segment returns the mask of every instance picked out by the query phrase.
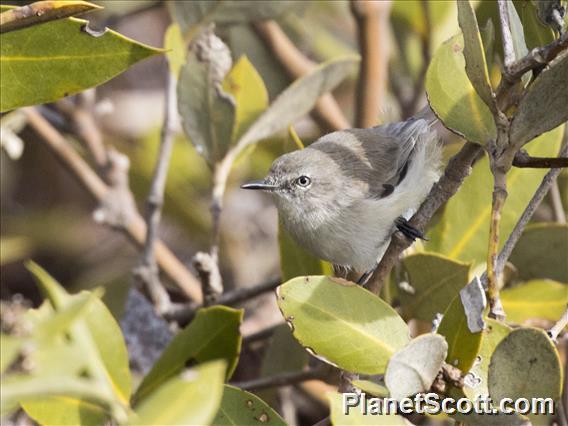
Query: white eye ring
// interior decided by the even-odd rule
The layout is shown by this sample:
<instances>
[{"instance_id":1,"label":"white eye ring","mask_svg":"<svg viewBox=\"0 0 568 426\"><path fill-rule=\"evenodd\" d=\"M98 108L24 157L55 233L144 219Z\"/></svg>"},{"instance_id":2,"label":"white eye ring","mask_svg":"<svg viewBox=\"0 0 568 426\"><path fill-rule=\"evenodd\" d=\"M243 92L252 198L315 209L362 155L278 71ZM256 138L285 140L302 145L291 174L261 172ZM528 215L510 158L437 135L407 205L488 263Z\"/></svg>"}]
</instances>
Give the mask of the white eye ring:
<instances>
[{"instance_id":1,"label":"white eye ring","mask_svg":"<svg viewBox=\"0 0 568 426\"><path fill-rule=\"evenodd\" d=\"M299 177L298 177L295 182L298 186L305 188L307 188L311 183L311 179L307 176L303 175Z\"/></svg>"}]
</instances>

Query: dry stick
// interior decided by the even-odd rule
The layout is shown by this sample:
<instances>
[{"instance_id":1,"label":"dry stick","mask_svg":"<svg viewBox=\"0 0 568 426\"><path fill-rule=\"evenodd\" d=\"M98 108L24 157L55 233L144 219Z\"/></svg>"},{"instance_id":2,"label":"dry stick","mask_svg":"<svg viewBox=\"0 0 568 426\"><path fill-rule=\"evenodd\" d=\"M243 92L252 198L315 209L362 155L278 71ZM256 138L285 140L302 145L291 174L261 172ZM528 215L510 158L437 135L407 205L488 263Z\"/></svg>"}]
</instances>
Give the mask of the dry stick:
<instances>
[{"instance_id":1,"label":"dry stick","mask_svg":"<svg viewBox=\"0 0 568 426\"><path fill-rule=\"evenodd\" d=\"M64 167L68 169L75 177L83 188L99 203L105 203L111 190L70 145L64 137L34 108L28 107L23 109L28 118L28 122L41 137L43 141ZM201 295L198 282L190 272L161 241L157 241L155 249L157 262L166 275L190 298L200 303ZM141 248L144 244L146 236L146 229L144 221L137 211L124 226L122 230Z\"/></svg>"},{"instance_id":2,"label":"dry stick","mask_svg":"<svg viewBox=\"0 0 568 426\"><path fill-rule=\"evenodd\" d=\"M311 380L323 380L327 378L328 374L328 370L326 369L315 368L313 369L304 371L283 373L272 376L255 379L249 381L232 383L232 385L236 386L244 390L252 391L253 390L259 390L269 388L292 385Z\"/></svg>"},{"instance_id":3,"label":"dry stick","mask_svg":"<svg viewBox=\"0 0 568 426\"><path fill-rule=\"evenodd\" d=\"M257 21L254 25L255 30L263 41L283 66L289 75L295 79L300 77L310 72L317 64L304 56L292 42L278 24L274 21ZM321 96L315 106L313 114L317 122L328 130L339 130L352 127L330 92Z\"/></svg>"},{"instance_id":4,"label":"dry stick","mask_svg":"<svg viewBox=\"0 0 568 426\"><path fill-rule=\"evenodd\" d=\"M389 46L387 42L389 27L389 17L391 5L391 1L373 2L361 0L351 0L351 11L356 20L359 45L359 49L361 53L361 62L357 87L356 118L356 127L365 128L376 125L382 109L382 103L385 97L388 69Z\"/></svg>"},{"instance_id":5,"label":"dry stick","mask_svg":"<svg viewBox=\"0 0 568 426\"><path fill-rule=\"evenodd\" d=\"M411 225L420 230L424 230L426 226L438 209L447 202L448 199L455 194L466 177L470 174L472 165L475 160L482 152L481 146L467 141L462 148L455 156L451 158L445 170L444 174L440 179L432 188L429 194L418 210L409 221ZM402 251L410 246L412 242L397 231L393 235L390 243L384 255L369 281L368 286L369 290L376 294L380 293L381 288L392 268L398 259L399 255Z\"/></svg>"},{"instance_id":6,"label":"dry stick","mask_svg":"<svg viewBox=\"0 0 568 426\"><path fill-rule=\"evenodd\" d=\"M561 168L568 167L568 157L531 157L526 151L522 150L517 152L514 158L513 162L513 166L520 168Z\"/></svg>"},{"instance_id":7,"label":"dry stick","mask_svg":"<svg viewBox=\"0 0 568 426\"><path fill-rule=\"evenodd\" d=\"M168 293L162 285L159 278L159 271L155 255L155 245L158 235L158 229L161 217L161 211L164 201L164 194L170 159L173 148L177 109L176 88L176 78L168 70L167 75L164 108L164 120L160 138L160 147L148 197L145 217L147 233L140 264L134 272L144 283L153 302L160 314L170 309L171 302Z\"/></svg>"},{"instance_id":8,"label":"dry stick","mask_svg":"<svg viewBox=\"0 0 568 426\"><path fill-rule=\"evenodd\" d=\"M557 337L568 324L568 308L567 308L560 319L559 320L548 332L548 333L552 340L556 341Z\"/></svg>"}]
</instances>

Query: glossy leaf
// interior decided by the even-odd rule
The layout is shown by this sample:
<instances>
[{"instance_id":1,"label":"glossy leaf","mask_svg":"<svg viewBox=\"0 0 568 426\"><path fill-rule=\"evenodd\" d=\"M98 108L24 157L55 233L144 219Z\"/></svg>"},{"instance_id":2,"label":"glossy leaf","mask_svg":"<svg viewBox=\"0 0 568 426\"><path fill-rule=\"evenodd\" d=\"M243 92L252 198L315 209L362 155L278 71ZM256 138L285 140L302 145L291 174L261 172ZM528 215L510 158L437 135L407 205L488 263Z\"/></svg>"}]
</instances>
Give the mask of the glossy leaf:
<instances>
[{"instance_id":1,"label":"glossy leaf","mask_svg":"<svg viewBox=\"0 0 568 426\"><path fill-rule=\"evenodd\" d=\"M278 304L284 317L293 330L294 337L311 353L322 360L350 371L367 374L379 374L384 373L388 359L409 341L409 330L396 311L375 295L355 284L341 279L319 276L308 276L292 279L279 287L277 293Z\"/></svg>"},{"instance_id":2,"label":"glossy leaf","mask_svg":"<svg viewBox=\"0 0 568 426\"><path fill-rule=\"evenodd\" d=\"M496 129L491 112L487 106L479 96L470 82L465 70L465 61L463 51L464 47L462 34L450 38L440 46L434 55L428 68L425 85L430 105L445 126L469 140L484 145L496 137Z\"/></svg>"},{"instance_id":3,"label":"glossy leaf","mask_svg":"<svg viewBox=\"0 0 568 426\"><path fill-rule=\"evenodd\" d=\"M224 91L222 83L232 64L231 54L228 48L219 37L217 37L210 28L201 32L192 44L185 64L181 70L177 89L178 99L178 109L182 119L183 129L200 155L204 157L211 166L224 157L232 142L232 133L235 116L235 102L232 96Z\"/></svg>"},{"instance_id":4,"label":"glossy leaf","mask_svg":"<svg viewBox=\"0 0 568 426\"><path fill-rule=\"evenodd\" d=\"M568 283L568 268L566 260L566 253L568 253L568 225L557 223L538 223L527 226L512 253L509 261L514 265L517 270L521 280L529 280L541 278L546 278L566 283Z\"/></svg>"},{"instance_id":5,"label":"glossy leaf","mask_svg":"<svg viewBox=\"0 0 568 426\"><path fill-rule=\"evenodd\" d=\"M261 77L246 56L242 56L227 75L223 82L223 87L224 91L231 95L235 102L235 119L232 131L232 141L235 142L269 105L268 93Z\"/></svg>"},{"instance_id":6,"label":"glossy leaf","mask_svg":"<svg viewBox=\"0 0 568 426\"><path fill-rule=\"evenodd\" d=\"M328 61L315 68L309 73L298 79L280 94L263 114L251 125L237 143L241 150L246 146L286 128L295 121L310 111L318 100L320 96L332 90L351 72L358 61L358 57L349 56Z\"/></svg>"},{"instance_id":7,"label":"glossy leaf","mask_svg":"<svg viewBox=\"0 0 568 426\"><path fill-rule=\"evenodd\" d=\"M509 289L502 290L500 294L501 300L509 322L520 323L532 318L541 318L556 322L562 315L568 305L568 283L562 283L550 280L535 280L521 284Z\"/></svg>"},{"instance_id":8,"label":"glossy leaf","mask_svg":"<svg viewBox=\"0 0 568 426\"><path fill-rule=\"evenodd\" d=\"M332 425L337 426L403 426L407 424L401 416L390 414L391 415L375 414L362 414L360 405L349 409L348 414L345 414L344 403L343 404L344 395L334 392L330 392L326 395L329 401L331 413L330 416Z\"/></svg>"},{"instance_id":9,"label":"glossy leaf","mask_svg":"<svg viewBox=\"0 0 568 426\"><path fill-rule=\"evenodd\" d=\"M479 332L473 333L469 330L466 316L460 295L457 295L444 313L444 315L437 332L445 337L448 344L448 351L446 359L447 363L458 368L462 371L466 372L472 367L480 350L483 333Z\"/></svg>"},{"instance_id":10,"label":"glossy leaf","mask_svg":"<svg viewBox=\"0 0 568 426\"><path fill-rule=\"evenodd\" d=\"M568 73L568 52L565 51L553 60L545 70L541 72L534 82L530 85L527 92L520 101L517 111L512 121L510 132L511 143L520 147L543 133L553 129L568 121L568 109L565 101L568 97L568 86L566 77Z\"/></svg>"},{"instance_id":11,"label":"glossy leaf","mask_svg":"<svg viewBox=\"0 0 568 426\"><path fill-rule=\"evenodd\" d=\"M167 51L166 55L168 59L169 68L171 73L177 80L181 69L185 62L187 51L180 28L177 24L170 24L165 33L164 38L164 47Z\"/></svg>"},{"instance_id":12,"label":"glossy leaf","mask_svg":"<svg viewBox=\"0 0 568 426\"><path fill-rule=\"evenodd\" d=\"M562 386L562 368L558 353L553 343L543 330L531 328L520 328L512 331L499 343L491 357L488 375L489 394L496 402L508 397L514 400L520 398L545 398L549 397L556 400L560 397Z\"/></svg>"},{"instance_id":13,"label":"glossy leaf","mask_svg":"<svg viewBox=\"0 0 568 426\"><path fill-rule=\"evenodd\" d=\"M493 179L486 155L474 165L471 175L467 178L456 194L448 201L440 218L428 234L430 240L426 244L426 249L440 253L452 259L457 259L468 262L473 261L475 266L486 261L487 249L487 237L489 233L489 225L491 209L491 189L493 185ZM513 228L535 191L547 170L512 168L507 175L507 182L508 198L502 212L500 231L502 245ZM563 132L562 127L543 135L533 143L527 146L527 150L532 156L543 157L556 156L559 148Z\"/></svg>"},{"instance_id":14,"label":"glossy leaf","mask_svg":"<svg viewBox=\"0 0 568 426\"><path fill-rule=\"evenodd\" d=\"M193 29L198 25L204 25L213 22L221 24L242 24L258 20L271 19L276 19L291 9L296 9L302 7L301 2L291 1L287 0L275 2L271 1L260 1L242 0L237 2L218 0L195 0L193 1L176 1L170 3L172 17L178 22L184 34Z\"/></svg>"},{"instance_id":15,"label":"glossy leaf","mask_svg":"<svg viewBox=\"0 0 568 426\"><path fill-rule=\"evenodd\" d=\"M212 426L216 426L264 424L270 426L285 426L286 422L274 410L258 397L251 393L230 385L224 385L222 401L216 416L211 423Z\"/></svg>"},{"instance_id":16,"label":"glossy leaf","mask_svg":"<svg viewBox=\"0 0 568 426\"><path fill-rule=\"evenodd\" d=\"M435 334L426 334L417 337L410 341L408 345L396 352L389 360L385 375L385 383L390 393L391 397L397 400L413 395L417 393L425 392L430 388L440 369L447 355L448 345L442 336Z\"/></svg>"},{"instance_id":17,"label":"glossy leaf","mask_svg":"<svg viewBox=\"0 0 568 426\"><path fill-rule=\"evenodd\" d=\"M464 42L463 54L465 58L465 70L470 81L477 93L489 108L492 111L496 110L495 98L490 81L483 43L474 10L470 0L457 1L458 21L463 34Z\"/></svg>"},{"instance_id":18,"label":"glossy leaf","mask_svg":"<svg viewBox=\"0 0 568 426\"><path fill-rule=\"evenodd\" d=\"M241 337L239 329L243 316L243 311L221 306L214 306L209 308L200 309L193 320L187 327L177 334L162 354L149 373L145 376L134 397L136 403L144 399L167 380L181 372L185 366L223 358L227 366L227 377L230 377L236 366L241 346Z\"/></svg>"},{"instance_id":19,"label":"glossy leaf","mask_svg":"<svg viewBox=\"0 0 568 426\"><path fill-rule=\"evenodd\" d=\"M421 319L429 322L433 320L437 313L443 313L458 293L469 281L470 264L456 261L434 253L419 253L405 257L402 264L408 275L409 283L413 290L414 295L402 289L398 292L405 317Z\"/></svg>"},{"instance_id":20,"label":"glossy leaf","mask_svg":"<svg viewBox=\"0 0 568 426\"><path fill-rule=\"evenodd\" d=\"M84 1L72 0L68 1L40 1L23 6L3 11L0 15L0 33L4 33L47 22L77 15L93 10L102 9L102 7L95 4Z\"/></svg>"},{"instance_id":21,"label":"glossy leaf","mask_svg":"<svg viewBox=\"0 0 568 426\"><path fill-rule=\"evenodd\" d=\"M218 360L199 366L170 378L152 393L137 407L128 424L133 426L144 425L202 425L209 424L215 416L220 405L223 391L223 383L226 372L224 361Z\"/></svg>"},{"instance_id":22,"label":"glossy leaf","mask_svg":"<svg viewBox=\"0 0 568 426\"><path fill-rule=\"evenodd\" d=\"M511 332L511 328L505 324L492 319L486 319L487 326L483 333L480 349L474 364L466 376L463 391L466 396L472 400L481 396L489 396L488 385L488 372L490 360L493 353L498 344Z\"/></svg>"},{"instance_id":23,"label":"glossy leaf","mask_svg":"<svg viewBox=\"0 0 568 426\"><path fill-rule=\"evenodd\" d=\"M0 108L2 112L23 106L50 102L101 84L126 70L135 63L150 56L161 53L161 51L139 43L110 30L106 31L103 35L95 37L82 30L88 21L72 18L69 18L2 34L0 48L0 89L2 93Z\"/></svg>"}]
</instances>

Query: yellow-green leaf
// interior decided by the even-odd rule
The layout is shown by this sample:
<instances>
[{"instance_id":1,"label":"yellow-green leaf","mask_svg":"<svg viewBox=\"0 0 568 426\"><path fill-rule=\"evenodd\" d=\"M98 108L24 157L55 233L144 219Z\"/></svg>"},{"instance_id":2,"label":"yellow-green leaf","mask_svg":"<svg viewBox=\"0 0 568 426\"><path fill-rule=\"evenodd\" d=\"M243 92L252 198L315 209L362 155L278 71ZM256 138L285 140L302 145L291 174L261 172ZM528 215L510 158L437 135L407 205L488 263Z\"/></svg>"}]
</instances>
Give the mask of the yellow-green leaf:
<instances>
[{"instance_id":1,"label":"yellow-green leaf","mask_svg":"<svg viewBox=\"0 0 568 426\"><path fill-rule=\"evenodd\" d=\"M391 414L386 415L382 414L363 414L360 404L363 404L363 398L360 397L358 405L349 409L346 415L343 400L345 395L334 392L331 392L326 395L330 404L331 414L330 414L332 425L337 426L404 426L406 424L403 418L397 415Z\"/></svg>"},{"instance_id":2,"label":"yellow-green leaf","mask_svg":"<svg viewBox=\"0 0 568 426\"><path fill-rule=\"evenodd\" d=\"M187 50L180 28L177 24L170 24L165 33L164 38L164 47L167 51L166 55L168 59L170 72L177 80L181 69L185 61Z\"/></svg>"},{"instance_id":3,"label":"yellow-green leaf","mask_svg":"<svg viewBox=\"0 0 568 426\"><path fill-rule=\"evenodd\" d=\"M0 101L0 108L2 112L23 106L50 102L101 84L124 71L136 62L163 51L139 43L108 29L103 35L94 37L83 30L87 22L73 17L0 34L0 90L2 94Z\"/></svg>"},{"instance_id":4,"label":"yellow-green leaf","mask_svg":"<svg viewBox=\"0 0 568 426\"><path fill-rule=\"evenodd\" d=\"M30 401L22 403L22 407L29 416L43 426L97 426L103 424L109 417L109 413L101 405L73 396L48 396L36 401Z\"/></svg>"},{"instance_id":5,"label":"yellow-green leaf","mask_svg":"<svg viewBox=\"0 0 568 426\"><path fill-rule=\"evenodd\" d=\"M236 142L248 128L268 106L269 103L267 90L261 77L246 56L242 56L227 75L223 82L223 89L228 93L232 95L235 102L235 118L232 133L232 141Z\"/></svg>"},{"instance_id":6,"label":"yellow-green leaf","mask_svg":"<svg viewBox=\"0 0 568 426\"><path fill-rule=\"evenodd\" d=\"M409 329L394 309L372 293L353 283L340 279L321 276L307 276L293 279L279 287L277 293L278 304L285 319L292 328L294 336L312 355L349 371L367 374L383 374L388 361L392 355L409 341Z\"/></svg>"},{"instance_id":7,"label":"yellow-green leaf","mask_svg":"<svg viewBox=\"0 0 568 426\"><path fill-rule=\"evenodd\" d=\"M425 85L430 105L445 126L469 140L484 145L496 137L496 129L491 112L485 103L479 96L472 85L465 70L464 47L463 35L459 34L444 42L436 52L432 59L427 72Z\"/></svg>"},{"instance_id":8,"label":"yellow-green leaf","mask_svg":"<svg viewBox=\"0 0 568 426\"><path fill-rule=\"evenodd\" d=\"M448 201L438 222L429 232L428 236L431 240L426 243L426 249L440 253L452 259L457 259L468 262L473 261L475 266L485 262L487 253L487 240L489 233L493 179L486 156L474 165L471 175L467 178L457 193ZM541 181L546 171L542 169L530 169L513 167L507 175L507 185L508 197L502 211L500 231L500 245L502 245L513 228ZM564 129L560 127L543 135L527 146L527 150L531 155L539 157L549 157L557 155Z\"/></svg>"},{"instance_id":9,"label":"yellow-green leaf","mask_svg":"<svg viewBox=\"0 0 568 426\"><path fill-rule=\"evenodd\" d=\"M509 289L502 290L500 294L501 300L509 322L521 323L528 319L535 318L547 319L551 321L557 321L566 309L568 305L568 283L562 283L550 280L534 280L514 287Z\"/></svg>"}]
</instances>

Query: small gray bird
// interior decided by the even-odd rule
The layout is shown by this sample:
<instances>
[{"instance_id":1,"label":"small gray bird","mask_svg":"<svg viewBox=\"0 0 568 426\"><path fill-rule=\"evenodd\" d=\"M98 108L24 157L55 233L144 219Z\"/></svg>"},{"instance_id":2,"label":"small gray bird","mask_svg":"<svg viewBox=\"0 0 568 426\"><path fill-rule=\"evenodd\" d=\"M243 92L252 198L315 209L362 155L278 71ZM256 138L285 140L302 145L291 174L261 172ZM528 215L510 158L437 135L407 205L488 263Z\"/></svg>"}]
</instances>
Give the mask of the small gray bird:
<instances>
[{"instance_id":1,"label":"small gray bird","mask_svg":"<svg viewBox=\"0 0 568 426\"><path fill-rule=\"evenodd\" d=\"M274 197L283 225L298 243L320 258L365 274L361 279L366 279L386 250L392 234L396 227L411 239L422 238L422 234L407 223L406 218L420 205L439 176L440 148L436 134L431 128L432 119L412 118L404 122L394 123L366 129L352 129L333 132L322 137L306 148L283 155L276 159L265 179L241 185L245 189L268 191Z\"/></svg>"}]
</instances>

